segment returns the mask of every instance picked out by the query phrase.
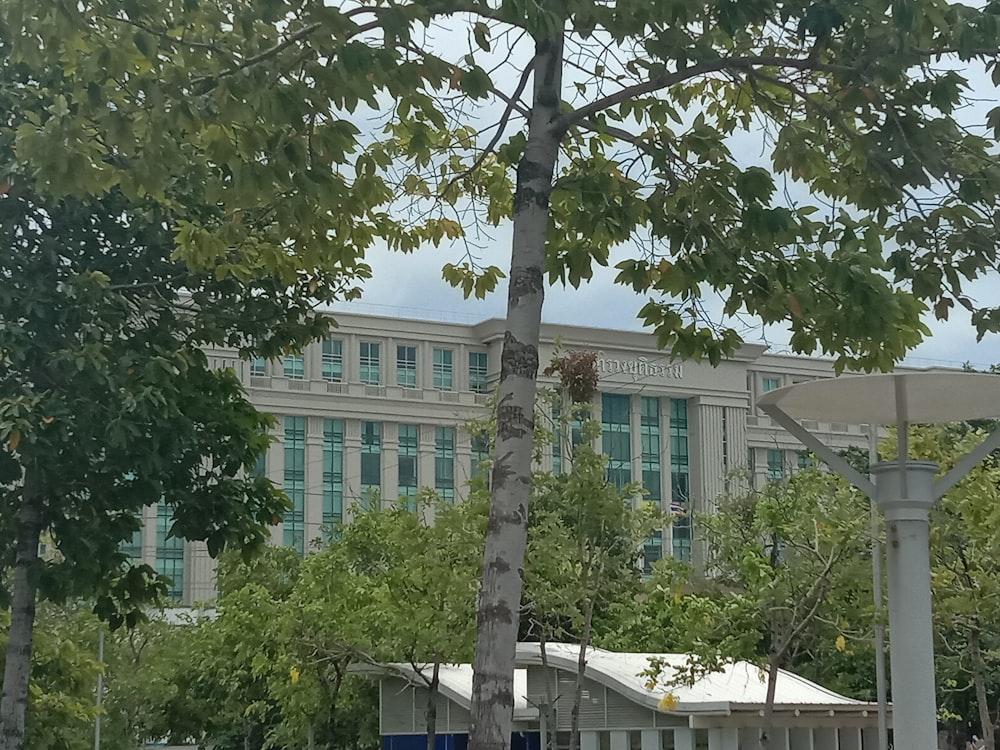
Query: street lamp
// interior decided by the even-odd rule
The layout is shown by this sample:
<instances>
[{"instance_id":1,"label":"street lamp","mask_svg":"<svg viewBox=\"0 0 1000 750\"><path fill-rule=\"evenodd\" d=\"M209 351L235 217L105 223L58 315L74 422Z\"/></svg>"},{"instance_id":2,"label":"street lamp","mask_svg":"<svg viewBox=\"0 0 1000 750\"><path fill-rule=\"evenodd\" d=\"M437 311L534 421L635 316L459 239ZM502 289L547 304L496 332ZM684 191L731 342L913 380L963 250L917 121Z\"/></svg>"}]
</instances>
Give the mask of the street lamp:
<instances>
[{"instance_id":1,"label":"street lamp","mask_svg":"<svg viewBox=\"0 0 1000 750\"><path fill-rule=\"evenodd\" d=\"M804 382L766 393L758 401L759 408L879 505L885 518L894 737L894 746L899 750L937 750L937 730L931 610L928 513L935 502L1000 444L1000 427L936 482L937 464L909 459L908 428L911 423L941 423L1000 416L1000 376L986 374L929 371L900 374L852 376ZM872 465L872 482L801 425L799 420L897 426L899 448L896 460Z\"/></svg>"}]
</instances>

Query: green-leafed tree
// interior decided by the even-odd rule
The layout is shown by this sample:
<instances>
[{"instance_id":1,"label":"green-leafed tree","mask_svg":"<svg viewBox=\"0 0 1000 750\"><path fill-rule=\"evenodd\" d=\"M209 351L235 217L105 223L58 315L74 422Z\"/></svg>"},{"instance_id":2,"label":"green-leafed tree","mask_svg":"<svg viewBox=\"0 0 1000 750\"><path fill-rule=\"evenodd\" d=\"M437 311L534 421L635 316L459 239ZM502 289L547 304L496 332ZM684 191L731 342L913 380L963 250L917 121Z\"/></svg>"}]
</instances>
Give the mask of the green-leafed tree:
<instances>
[{"instance_id":1,"label":"green-leafed tree","mask_svg":"<svg viewBox=\"0 0 1000 750\"><path fill-rule=\"evenodd\" d=\"M690 653L686 672L676 678L689 681L738 658L758 662L767 673L767 692L759 746L767 748L778 669L792 667L820 642L837 652L847 652L849 638L863 638L871 624L871 608L858 602L871 602L869 517L867 500L834 475L806 469L786 481L770 483L761 490L720 498L717 511L697 518L709 553L707 564L711 579L693 582L681 565L668 561L658 567L649 584L652 597L636 609L663 608L625 624L624 633L639 638L644 650ZM657 679L658 664L650 668L651 679ZM635 626L653 627L644 634Z\"/></svg>"},{"instance_id":2,"label":"green-leafed tree","mask_svg":"<svg viewBox=\"0 0 1000 750\"><path fill-rule=\"evenodd\" d=\"M996 748L997 725L1000 720L1000 684L995 677L1000 660L1000 638L994 614L1000 604L1000 546L995 531L1000 520L1000 465L995 454L972 470L966 478L944 496L932 512L932 585L936 638L936 666L939 677L939 703L949 716L961 719L964 725L978 725L986 748ZM911 429L911 450L914 458L936 461L946 471L983 440L985 433L961 424Z\"/></svg>"},{"instance_id":3,"label":"green-leafed tree","mask_svg":"<svg viewBox=\"0 0 1000 750\"><path fill-rule=\"evenodd\" d=\"M367 510L342 529L328 549L308 560L301 600L314 626L302 628L305 635L345 650L348 660L377 664L405 663L416 673L428 696L424 710L429 750L434 750L441 664L467 662L472 658L476 597L486 516L482 493L457 506L442 502L431 489L420 490L417 513L407 509L402 501L399 507ZM351 592L350 599L343 599L343 592L332 593L327 582L309 575L314 568L342 579L336 584Z\"/></svg>"},{"instance_id":4,"label":"green-leafed tree","mask_svg":"<svg viewBox=\"0 0 1000 750\"><path fill-rule=\"evenodd\" d=\"M596 379L593 357L581 364L581 356L570 354L558 360L563 394L555 397L558 408L551 433L539 436L541 445L549 448L551 439L559 441L563 469L557 474L537 472L533 475L522 611L528 635L538 639L544 664L547 641L567 641L579 644L578 668L572 696L562 696L570 705L569 750L579 747L579 717L587 655L595 636L595 618L612 605L637 593L641 572L642 544L666 523L660 510L642 502L644 491L640 483L617 487L608 480L607 458L592 447L600 434L600 425L589 418L589 400L595 395ZM547 713L546 725L555 732L555 693L548 683L546 701L539 709ZM571 396L567 385L577 382L578 389ZM574 422L578 422L577 440L573 440Z\"/></svg>"},{"instance_id":5,"label":"green-leafed tree","mask_svg":"<svg viewBox=\"0 0 1000 750\"><path fill-rule=\"evenodd\" d=\"M678 356L718 359L739 345L738 333L724 323L716 329L701 317L700 295L709 290L724 296L726 310L790 326L794 351L829 351L843 366L888 367L927 333L918 316L927 309L944 318L955 304L970 308L981 333L999 327L1000 311L989 303L980 308L964 294L964 281L995 269L995 208L1000 171L986 138L955 121L968 92L954 62L995 61L1000 25L995 1L976 8L940 0L784 1L419 0L331 5L315 0L258 3L119 0L8 0L0 8L6 80L4 147L12 186L29 184L48 196L94 196L117 186L129 199L150 196L178 205L177 185L191 184L219 214L215 223L189 216L178 221L181 257L241 277L266 272L313 283L312 270L358 272L358 256L376 237L397 250L463 235L471 200L487 224L513 223L507 320L501 367L491 515L484 559L472 729L473 750L499 750L510 742L514 656L528 513L539 327L545 279L579 284L628 240L640 241L619 265L618 281L652 298L640 316ZM447 279L478 295L492 289L501 273L472 259L445 267ZM762 133L766 148L758 164L736 158L729 140L753 129ZM347 112L360 122L382 115L384 133L359 133ZM392 209L409 207L421 218L410 228L392 220ZM984 124L996 128L1000 113L994 109ZM505 62L507 75L486 72ZM492 121L475 128L477 114Z\"/></svg>"}]
</instances>

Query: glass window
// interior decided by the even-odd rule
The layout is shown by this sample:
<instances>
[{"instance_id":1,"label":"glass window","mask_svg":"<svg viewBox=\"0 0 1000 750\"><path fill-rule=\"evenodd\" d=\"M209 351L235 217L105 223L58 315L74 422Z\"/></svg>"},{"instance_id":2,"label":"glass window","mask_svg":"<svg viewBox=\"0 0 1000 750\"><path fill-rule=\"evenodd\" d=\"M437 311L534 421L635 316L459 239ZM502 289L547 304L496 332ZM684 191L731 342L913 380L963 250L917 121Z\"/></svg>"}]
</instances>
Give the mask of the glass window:
<instances>
[{"instance_id":1,"label":"glass window","mask_svg":"<svg viewBox=\"0 0 1000 750\"><path fill-rule=\"evenodd\" d=\"M304 532L305 490L305 460L306 416L285 416L284 471L284 490L292 505L291 509L286 512L283 519L284 545L295 549L300 555L305 553Z\"/></svg>"},{"instance_id":2,"label":"glass window","mask_svg":"<svg viewBox=\"0 0 1000 750\"><path fill-rule=\"evenodd\" d=\"M797 455L797 465L799 470L804 470L812 467L815 465L813 455L807 451L799 451Z\"/></svg>"},{"instance_id":3,"label":"glass window","mask_svg":"<svg viewBox=\"0 0 1000 750\"><path fill-rule=\"evenodd\" d=\"M602 394L602 451L608 458L608 481L620 489L631 480L630 396L626 394Z\"/></svg>"},{"instance_id":4,"label":"glass window","mask_svg":"<svg viewBox=\"0 0 1000 750\"><path fill-rule=\"evenodd\" d=\"M415 388L417 384L416 346L399 345L397 348L397 385L408 388Z\"/></svg>"},{"instance_id":5,"label":"glass window","mask_svg":"<svg viewBox=\"0 0 1000 750\"><path fill-rule=\"evenodd\" d=\"M380 344L373 342L360 342L360 378L362 383L374 385L380 384Z\"/></svg>"},{"instance_id":6,"label":"glass window","mask_svg":"<svg viewBox=\"0 0 1000 750\"><path fill-rule=\"evenodd\" d=\"M121 551L131 560L141 560L142 556L142 547L143 533L141 528L133 532L131 539L123 541L120 546Z\"/></svg>"},{"instance_id":7,"label":"glass window","mask_svg":"<svg viewBox=\"0 0 1000 750\"><path fill-rule=\"evenodd\" d=\"M414 424L399 424L398 453L398 481L400 498L406 497L405 505L411 511L416 511L416 499L418 488L418 442L419 426Z\"/></svg>"},{"instance_id":8,"label":"glass window","mask_svg":"<svg viewBox=\"0 0 1000 750\"><path fill-rule=\"evenodd\" d=\"M337 524L343 522L343 474L344 452L344 419L323 419L323 512L322 523L329 539L335 532Z\"/></svg>"},{"instance_id":9,"label":"glass window","mask_svg":"<svg viewBox=\"0 0 1000 750\"><path fill-rule=\"evenodd\" d=\"M184 580L184 539L177 537L169 536L173 523L173 511L167 504L161 502L157 506L156 549L156 571L170 579L167 592L170 599L181 600L183 596Z\"/></svg>"},{"instance_id":10,"label":"glass window","mask_svg":"<svg viewBox=\"0 0 1000 750\"><path fill-rule=\"evenodd\" d=\"M322 344L322 359L321 364L323 380L331 382L339 382L343 381L343 341L338 339L325 339Z\"/></svg>"},{"instance_id":11,"label":"glass window","mask_svg":"<svg viewBox=\"0 0 1000 750\"><path fill-rule=\"evenodd\" d=\"M380 497L381 491L381 422L361 422L361 502L366 508L372 499Z\"/></svg>"},{"instance_id":12,"label":"glass window","mask_svg":"<svg viewBox=\"0 0 1000 750\"><path fill-rule=\"evenodd\" d=\"M472 478L477 479L484 476L489 479L490 467L488 463L491 459L488 435L477 434L472 436L471 442Z\"/></svg>"},{"instance_id":13,"label":"glass window","mask_svg":"<svg viewBox=\"0 0 1000 750\"><path fill-rule=\"evenodd\" d=\"M488 356L486 352L474 352L469 352L469 378L470 390L476 393L486 393L488 390Z\"/></svg>"},{"instance_id":14,"label":"glass window","mask_svg":"<svg viewBox=\"0 0 1000 750\"><path fill-rule=\"evenodd\" d=\"M783 451L779 449L767 449L767 473L769 479L779 479L783 478L785 474L784 457Z\"/></svg>"},{"instance_id":15,"label":"glass window","mask_svg":"<svg viewBox=\"0 0 1000 750\"><path fill-rule=\"evenodd\" d=\"M672 525L672 554L674 558L683 561L690 561L691 551L690 490L690 470L688 416L688 402L683 399L671 399L670 435L671 463L671 513L675 515Z\"/></svg>"},{"instance_id":16,"label":"glass window","mask_svg":"<svg viewBox=\"0 0 1000 750\"><path fill-rule=\"evenodd\" d=\"M256 377L262 377L266 376L266 360L262 357L255 357L250 360L250 375Z\"/></svg>"},{"instance_id":17,"label":"glass window","mask_svg":"<svg viewBox=\"0 0 1000 750\"><path fill-rule=\"evenodd\" d=\"M304 379L304 358L300 355L288 355L284 357L284 377L291 379Z\"/></svg>"},{"instance_id":18,"label":"glass window","mask_svg":"<svg viewBox=\"0 0 1000 750\"><path fill-rule=\"evenodd\" d=\"M779 378L769 377L764 377L762 380L762 388L764 392L776 390L782 386Z\"/></svg>"},{"instance_id":19,"label":"glass window","mask_svg":"<svg viewBox=\"0 0 1000 750\"><path fill-rule=\"evenodd\" d=\"M455 429L451 427L435 427L435 489L445 502L454 502L454 467Z\"/></svg>"},{"instance_id":20,"label":"glass window","mask_svg":"<svg viewBox=\"0 0 1000 750\"><path fill-rule=\"evenodd\" d=\"M433 373L434 389L450 391L453 387L452 350L446 349L433 349Z\"/></svg>"}]
</instances>

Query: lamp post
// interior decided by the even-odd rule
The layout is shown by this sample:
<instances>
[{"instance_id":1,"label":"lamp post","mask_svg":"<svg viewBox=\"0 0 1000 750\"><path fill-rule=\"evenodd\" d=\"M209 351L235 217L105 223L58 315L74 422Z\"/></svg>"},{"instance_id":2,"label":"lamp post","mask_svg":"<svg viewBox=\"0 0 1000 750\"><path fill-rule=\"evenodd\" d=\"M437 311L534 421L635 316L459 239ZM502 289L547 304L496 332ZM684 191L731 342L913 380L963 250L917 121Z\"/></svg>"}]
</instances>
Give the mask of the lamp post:
<instances>
[{"instance_id":1,"label":"lamp post","mask_svg":"<svg viewBox=\"0 0 1000 750\"><path fill-rule=\"evenodd\" d=\"M899 750L936 750L937 733L931 600L928 514L934 503L1000 444L1000 427L936 482L937 464L909 460L908 431L910 423L939 423L1000 416L1000 377L985 374L925 371L896 374L844 377L804 382L766 393L758 401L759 408L879 505L885 519L887 539L886 550L893 708L894 746ZM798 420L897 426L899 446L896 461L873 465L871 481L801 425Z\"/></svg>"}]
</instances>

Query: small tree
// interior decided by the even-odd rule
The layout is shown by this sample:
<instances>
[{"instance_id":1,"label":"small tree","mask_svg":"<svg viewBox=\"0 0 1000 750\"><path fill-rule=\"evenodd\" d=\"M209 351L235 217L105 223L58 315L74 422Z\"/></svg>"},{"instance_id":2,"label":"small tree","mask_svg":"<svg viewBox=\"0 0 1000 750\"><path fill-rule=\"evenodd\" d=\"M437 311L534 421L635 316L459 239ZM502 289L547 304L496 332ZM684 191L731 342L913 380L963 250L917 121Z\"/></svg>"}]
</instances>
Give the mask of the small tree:
<instances>
[{"instance_id":1,"label":"small tree","mask_svg":"<svg viewBox=\"0 0 1000 750\"><path fill-rule=\"evenodd\" d=\"M768 676L760 748L768 748L778 669L793 665L801 649L819 632L825 632L838 651L844 651L858 599L834 597L830 594L848 589L845 584L863 580L869 550L867 501L836 476L806 469L786 481L770 483L760 492L720 499L717 512L698 518L709 553L710 581L692 586L677 575L677 565L658 568L651 585L664 591L670 606L668 639L674 646L669 650L685 649L691 654L687 673L677 679L691 680L737 658L763 662ZM660 665L652 664L650 674L656 680Z\"/></svg>"}]
</instances>

